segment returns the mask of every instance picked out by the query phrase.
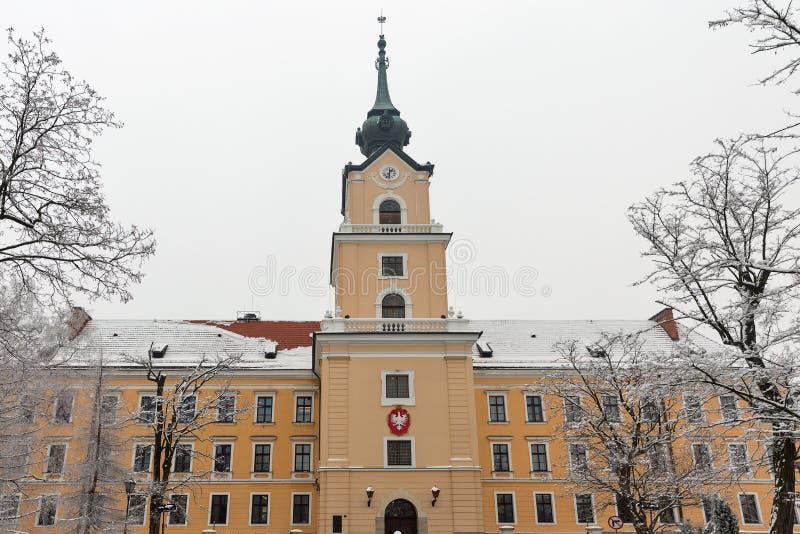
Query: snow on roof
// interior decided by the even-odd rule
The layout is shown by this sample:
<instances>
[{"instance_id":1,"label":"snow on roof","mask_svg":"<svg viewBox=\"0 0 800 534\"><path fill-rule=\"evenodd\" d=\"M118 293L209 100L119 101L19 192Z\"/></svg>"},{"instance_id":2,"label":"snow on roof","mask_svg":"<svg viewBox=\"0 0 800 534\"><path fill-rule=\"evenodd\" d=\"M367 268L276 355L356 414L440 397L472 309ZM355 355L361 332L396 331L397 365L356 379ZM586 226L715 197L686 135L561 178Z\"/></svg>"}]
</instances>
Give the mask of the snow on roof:
<instances>
[{"instance_id":1,"label":"snow on roof","mask_svg":"<svg viewBox=\"0 0 800 534\"><path fill-rule=\"evenodd\" d=\"M122 367L132 365L136 359L146 358L151 347L158 349L166 348L163 357L153 359L154 365L166 367L196 364L203 357L209 360L235 355L242 357L237 367L265 369L311 369L311 347L301 347L284 350L278 348L275 358L267 358L267 354L276 352L277 342L263 337L247 337L216 326L177 320L91 320L85 326L78 337L62 351L61 357L67 359L71 365L87 365L95 363L101 358L106 365Z\"/></svg>"},{"instance_id":2,"label":"snow on roof","mask_svg":"<svg viewBox=\"0 0 800 534\"><path fill-rule=\"evenodd\" d=\"M512 367L519 368L554 367L558 365L558 355L553 346L560 342L577 341L579 345L591 346L598 342L604 334L614 335L619 333L638 334L646 350L668 354L672 353L679 343L671 339L661 326L649 320L496 320L494 321L470 321L469 326L471 330L484 332L477 343L484 351L491 350L491 357L481 357L477 346L472 353L475 369ZM706 349L720 349L719 345L698 334L691 334L691 341ZM681 329L681 336L687 334L686 329Z\"/></svg>"}]
</instances>

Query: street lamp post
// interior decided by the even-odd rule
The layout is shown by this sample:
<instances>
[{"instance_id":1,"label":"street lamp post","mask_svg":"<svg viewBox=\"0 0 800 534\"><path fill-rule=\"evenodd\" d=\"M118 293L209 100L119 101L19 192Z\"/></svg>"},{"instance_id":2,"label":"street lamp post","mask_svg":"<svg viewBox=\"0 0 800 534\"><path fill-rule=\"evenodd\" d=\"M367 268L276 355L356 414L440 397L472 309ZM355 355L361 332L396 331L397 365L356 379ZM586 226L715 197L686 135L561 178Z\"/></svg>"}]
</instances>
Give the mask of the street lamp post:
<instances>
[{"instance_id":1,"label":"street lamp post","mask_svg":"<svg viewBox=\"0 0 800 534\"><path fill-rule=\"evenodd\" d=\"M161 528L162 534L164 534L166 526L166 519L165 512L173 511L177 507L175 503L166 503L158 506L157 510L161 513Z\"/></svg>"},{"instance_id":2,"label":"street lamp post","mask_svg":"<svg viewBox=\"0 0 800 534\"><path fill-rule=\"evenodd\" d=\"M131 496L135 488L135 480L131 477L130 479L126 480L124 484L126 495L126 506L125 517L124 521L123 534L127 534L128 516L129 516Z\"/></svg>"}]
</instances>

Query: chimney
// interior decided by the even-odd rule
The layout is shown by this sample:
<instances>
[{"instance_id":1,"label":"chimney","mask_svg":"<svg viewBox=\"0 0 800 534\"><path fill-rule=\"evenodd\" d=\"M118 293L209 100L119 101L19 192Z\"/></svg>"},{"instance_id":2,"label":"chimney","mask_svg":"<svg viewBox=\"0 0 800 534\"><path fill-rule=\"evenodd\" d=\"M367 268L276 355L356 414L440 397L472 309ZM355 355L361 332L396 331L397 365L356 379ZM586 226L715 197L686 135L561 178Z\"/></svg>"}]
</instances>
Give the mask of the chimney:
<instances>
[{"instance_id":1,"label":"chimney","mask_svg":"<svg viewBox=\"0 0 800 534\"><path fill-rule=\"evenodd\" d=\"M673 309L669 307L666 307L651 317L650 316L649 320L657 323L673 341L679 340L679 334L677 326L673 316Z\"/></svg>"},{"instance_id":2,"label":"chimney","mask_svg":"<svg viewBox=\"0 0 800 534\"><path fill-rule=\"evenodd\" d=\"M92 320L91 316L87 313L83 307L72 307L71 312L66 322L69 339L71 340L77 337L88 322Z\"/></svg>"}]
</instances>

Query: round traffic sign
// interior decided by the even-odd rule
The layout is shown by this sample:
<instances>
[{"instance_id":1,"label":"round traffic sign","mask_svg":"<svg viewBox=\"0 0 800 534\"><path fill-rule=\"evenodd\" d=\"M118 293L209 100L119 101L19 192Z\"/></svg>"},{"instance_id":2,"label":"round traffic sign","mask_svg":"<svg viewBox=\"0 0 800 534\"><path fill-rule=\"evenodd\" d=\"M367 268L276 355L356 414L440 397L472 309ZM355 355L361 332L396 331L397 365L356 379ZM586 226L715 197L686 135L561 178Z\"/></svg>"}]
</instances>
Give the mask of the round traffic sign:
<instances>
[{"instance_id":1,"label":"round traffic sign","mask_svg":"<svg viewBox=\"0 0 800 534\"><path fill-rule=\"evenodd\" d=\"M615 515L608 518L608 524L612 529L617 530L623 527L624 525L624 521L618 516Z\"/></svg>"}]
</instances>

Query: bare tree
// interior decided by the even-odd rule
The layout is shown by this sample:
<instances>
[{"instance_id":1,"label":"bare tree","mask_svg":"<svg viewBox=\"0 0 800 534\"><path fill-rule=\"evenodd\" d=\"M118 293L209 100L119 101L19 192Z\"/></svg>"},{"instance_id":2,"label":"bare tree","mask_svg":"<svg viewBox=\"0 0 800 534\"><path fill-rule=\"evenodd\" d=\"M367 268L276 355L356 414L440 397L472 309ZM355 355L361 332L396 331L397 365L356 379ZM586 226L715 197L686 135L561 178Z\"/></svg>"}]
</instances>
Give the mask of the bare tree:
<instances>
[{"instance_id":1,"label":"bare tree","mask_svg":"<svg viewBox=\"0 0 800 534\"><path fill-rule=\"evenodd\" d=\"M91 142L107 128L120 127L112 112L103 107L103 99L86 82L78 80L62 66L43 30L34 33L34 41L17 38L9 29L8 40L11 51L2 68L0 83L0 274L14 277L40 298L68 301L73 293L82 293L94 298L117 297L124 301L130 298L129 285L142 279L140 264L155 251L152 232L134 227L126 228L110 219L108 207L102 194L99 165L92 159Z\"/></svg>"},{"instance_id":2,"label":"bare tree","mask_svg":"<svg viewBox=\"0 0 800 534\"><path fill-rule=\"evenodd\" d=\"M800 175L796 165L798 149L783 149L782 141L743 137L730 141L716 141L716 151L694 160L690 179L660 191L629 209L629 218L636 232L648 242L644 255L653 261L653 271L643 280L655 283L664 296L662 303L677 310L682 318L712 331L729 350L725 355L685 350L681 364L698 381L732 393L745 400L769 430L775 486L770 529L771 534L792 532L795 477L794 462L797 457L795 439L800 413L796 404L797 342L800 337L799 307L800 267L797 260L800 241L800 209L786 206Z\"/></svg>"},{"instance_id":3,"label":"bare tree","mask_svg":"<svg viewBox=\"0 0 800 534\"><path fill-rule=\"evenodd\" d=\"M674 374L660 375L658 362L663 354L649 352L637 335L606 334L589 348L569 339L555 346L565 369L542 387L558 401L565 420L560 432L566 442L567 462L571 489L610 500L597 503L600 507L615 506L625 521L632 524L638 534L652 534L681 522L681 506L700 504L703 495L723 486L729 474L713 466L720 435L700 417L704 396L704 391L694 391L697 413L687 415L683 397L685 391L673 378Z\"/></svg>"},{"instance_id":4,"label":"bare tree","mask_svg":"<svg viewBox=\"0 0 800 534\"><path fill-rule=\"evenodd\" d=\"M226 376L241 359L241 355L201 355L188 367L182 370L168 370L160 366L158 358L153 356L167 348L151 347L147 357L138 361L144 368L148 379L155 386L151 404L143 408L137 415L139 422L148 423L153 436L152 455L153 468L150 487L147 491L150 496L148 530L150 534L159 534L164 506L177 503L168 503L168 494L206 478L209 472L193 468L191 473L183 474L180 478L174 477L172 471L175 459L182 445L190 438L197 440L207 439L201 429L218 422L234 422L239 413L248 410L246 406L236 406L235 395L225 380ZM214 464L210 472L223 470L226 467ZM198 455L198 451L194 450L192 455Z\"/></svg>"}]
</instances>

